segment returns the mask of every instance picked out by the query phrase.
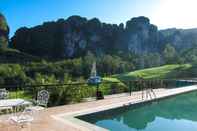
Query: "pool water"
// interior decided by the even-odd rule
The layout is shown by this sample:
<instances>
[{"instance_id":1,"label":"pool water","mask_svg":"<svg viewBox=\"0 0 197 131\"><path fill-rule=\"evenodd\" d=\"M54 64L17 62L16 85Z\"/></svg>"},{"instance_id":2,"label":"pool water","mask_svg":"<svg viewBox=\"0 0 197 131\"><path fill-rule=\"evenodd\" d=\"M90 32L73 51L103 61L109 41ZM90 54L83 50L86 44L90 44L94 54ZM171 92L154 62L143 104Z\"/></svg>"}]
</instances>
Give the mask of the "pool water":
<instances>
[{"instance_id":1,"label":"pool water","mask_svg":"<svg viewBox=\"0 0 197 131\"><path fill-rule=\"evenodd\" d=\"M174 88L181 87L182 87L194 85L197 83L195 82L184 80L177 80L175 81L169 81L168 84L171 85L169 86Z\"/></svg>"},{"instance_id":2,"label":"pool water","mask_svg":"<svg viewBox=\"0 0 197 131\"><path fill-rule=\"evenodd\" d=\"M101 112L87 115L83 116L78 116L77 118L107 129L113 131L197 131L197 92L191 92L189 93L183 94L164 99L153 102L142 104L128 106Z\"/></svg>"}]
</instances>

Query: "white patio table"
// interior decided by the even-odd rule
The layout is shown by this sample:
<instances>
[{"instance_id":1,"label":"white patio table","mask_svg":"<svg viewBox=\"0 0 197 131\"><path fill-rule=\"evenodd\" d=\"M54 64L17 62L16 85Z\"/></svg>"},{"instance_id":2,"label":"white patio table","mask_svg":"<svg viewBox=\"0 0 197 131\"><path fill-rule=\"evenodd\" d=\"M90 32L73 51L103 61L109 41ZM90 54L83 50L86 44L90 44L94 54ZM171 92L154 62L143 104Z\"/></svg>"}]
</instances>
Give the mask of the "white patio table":
<instances>
[{"instance_id":1,"label":"white patio table","mask_svg":"<svg viewBox=\"0 0 197 131\"><path fill-rule=\"evenodd\" d=\"M32 103L23 99L6 99L4 100L0 100L0 109L3 108L10 108L15 109L15 112L13 113L16 113L16 108L20 106L28 106L32 104Z\"/></svg>"}]
</instances>

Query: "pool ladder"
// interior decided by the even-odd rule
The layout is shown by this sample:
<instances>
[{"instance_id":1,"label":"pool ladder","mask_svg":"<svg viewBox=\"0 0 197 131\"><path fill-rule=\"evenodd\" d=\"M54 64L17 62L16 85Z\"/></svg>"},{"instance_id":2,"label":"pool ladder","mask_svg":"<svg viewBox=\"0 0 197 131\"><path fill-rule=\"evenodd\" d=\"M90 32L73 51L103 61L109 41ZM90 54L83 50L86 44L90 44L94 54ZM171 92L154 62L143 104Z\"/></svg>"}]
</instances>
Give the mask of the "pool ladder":
<instances>
[{"instance_id":1,"label":"pool ladder","mask_svg":"<svg viewBox=\"0 0 197 131\"><path fill-rule=\"evenodd\" d=\"M150 100L156 99L156 97L157 99L156 94L152 88L147 88L149 89L143 89L142 92L142 100L144 100L144 96L145 94L146 98L145 100L149 98L150 98Z\"/></svg>"}]
</instances>

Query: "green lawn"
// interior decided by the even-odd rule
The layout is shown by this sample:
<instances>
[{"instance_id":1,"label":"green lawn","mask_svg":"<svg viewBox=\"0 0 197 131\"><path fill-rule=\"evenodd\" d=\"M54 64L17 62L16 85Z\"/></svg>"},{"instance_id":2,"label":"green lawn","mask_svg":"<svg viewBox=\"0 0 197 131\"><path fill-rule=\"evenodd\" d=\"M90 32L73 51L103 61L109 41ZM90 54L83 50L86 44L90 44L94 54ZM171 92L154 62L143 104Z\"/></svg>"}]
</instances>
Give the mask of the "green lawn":
<instances>
[{"instance_id":1,"label":"green lawn","mask_svg":"<svg viewBox=\"0 0 197 131\"><path fill-rule=\"evenodd\" d=\"M168 65L152 68L151 68L140 70L135 71L122 74L120 74L112 75L111 77L107 77L103 78L104 80L109 81L121 81L132 80L136 79L140 77L140 78L149 79L172 79L182 77L184 77L188 69L189 69L193 66L190 64L176 64L174 65Z\"/></svg>"},{"instance_id":2,"label":"green lawn","mask_svg":"<svg viewBox=\"0 0 197 131\"><path fill-rule=\"evenodd\" d=\"M9 92L9 98L13 99L18 98L22 98L27 100L31 100L32 99L32 95L28 94L23 91L13 91Z\"/></svg>"},{"instance_id":3,"label":"green lawn","mask_svg":"<svg viewBox=\"0 0 197 131\"><path fill-rule=\"evenodd\" d=\"M103 79L104 81L115 82L119 82L121 81L116 78L110 77L104 77Z\"/></svg>"}]
</instances>

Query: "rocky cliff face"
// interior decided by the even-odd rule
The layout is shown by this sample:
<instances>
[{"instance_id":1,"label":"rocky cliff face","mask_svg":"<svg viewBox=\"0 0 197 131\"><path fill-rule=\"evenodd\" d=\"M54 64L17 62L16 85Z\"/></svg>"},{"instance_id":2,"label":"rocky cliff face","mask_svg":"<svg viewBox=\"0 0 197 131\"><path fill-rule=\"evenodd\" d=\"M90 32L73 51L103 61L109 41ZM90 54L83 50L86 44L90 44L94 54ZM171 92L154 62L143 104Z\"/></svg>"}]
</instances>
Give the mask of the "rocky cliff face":
<instances>
[{"instance_id":1,"label":"rocky cliff face","mask_svg":"<svg viewBox=\"0 0 197 131\"><path fill-rule=\"evenodd\" d=\"M102 53L108 53L112 51L107 49L112 49L115 44L117 36L119 33L119 27L116 25L112 25L104 23L102 23L97 19L95 18L90 20L86 20L88 19L77 16L73 16L64 21L64 28L63 26L64 32L64 40L65 56L70 57L81 55L87 52L88 51L90 51L98 55L102 55Z\"/></svg>"},{"instance_id":2,"label":"rocky cliff face","mask_svg":"<svg viewBox=\"0 0 197 131\"><path fill-rule=\"evenodd\" d=\"M125 44L126 44L128 50L138 54L150 52L157 52L158 46L158 31L156 26L151 24L150 23L148 18L144 17L139 17L137 18L133 18L129 21L127 22L125 32L126 40Z\"/></svg>"},{"instance_id":3,"label":"rocky cliff face","mask_svg":"<svg viewBox=\"0 0 197 131\"><path fill-rule=\"evenodd\" d=\"M0 48L4 48L8 46L8 39L9 29L5 18L0 12Z\"/></svg>"},{"instance_id":4,"label":"rocky cliff face","mask_svg":"<svg viewBox=\"0 0 197 131\"><path fill-rule=\"evenodd\" d=\"M197 29L193 28L195 29L181 29L171 28L173 29L168 29L159 31L160 33L160 44L163 45L167 43L168 43L174 46L178 51L184 49L192 48L192 47L197 45Z\"/></svg>"},{"instance_id":5,"label":"rocky cliff face","mask_svg":"<svg viewBox=\"0 0 197 131\"><path fill-rule=\"evenodd\" d=\"M11 40L12 47L21 51L34 55L44 57L68 58L71 58L81 56L85 54L89 51L97 55L101 55L105 53L112 53L115 49L120 37L120 32L124 33L123 31L123 27L117 25L113 25L104 23L102 23L96 18L89 20L85 18L78 16L72 16L66 20L60 19L56 22L48 22L43 24L43 25L28 29L29 28L21 28L17 30L14 36Z\"/></svg>"},{"instance_id":6,"label":"rocky cliff face","mask_svg":"<svg viewBox=\"0 0 197 131\"><path fill-rule=\"evenodd\" d=\"M191 48L194 43L197 43L197 39L196 38L197 34L192 30L180 30L174 29L158 31L157 26L151 24L148 18L144 17L139 17L133 18L125 23L127 25L121 24L120 25L103 23L96 18L89 20L85 18L78 16L72 16L65 20L61 19L55 22L47 22L42 25L37 26L32 28L21 28L17 30L14 36L11 40L12 47L21 51L37 56L48 58L72 58L82 56L88 52L92 52L98 56L104 54L115 54L118 52L123 52L125 53L130 52L138 54L154 53L161 52L167 43L171 44L178 50L182 48Z\"/></svg>"},{"instance_id":7,"label":"rocky cliff face","mask_svg":"<svg viewBox=\"0 0 197 131\"><path fill-rule=\"evenodd\" d=\"M118 25L114 24L114 25L110 24L102 23L97 19L95 18L91 20L88 20L84 18L82 18L78 16L72 16L66 20L63 29L64 27L64 39L65 55L69 57L73 57L76 54L80 52L84 52L89 51L93 52L98 55L102 55L104 53L111 53L114 51L124 51L138 53L143 53L152 51L156 52L158 47L157 48L158 38L158 32L157 27L151 24L150 23L148 18L144 17L142 17L134 18L127 22L126 27L125 29L123 24Z\"/></svg>"}]
</instances>

